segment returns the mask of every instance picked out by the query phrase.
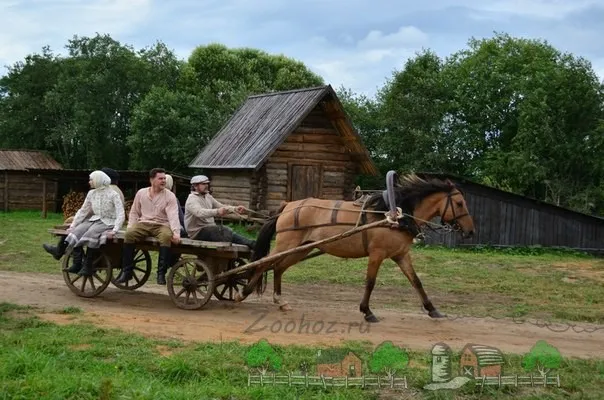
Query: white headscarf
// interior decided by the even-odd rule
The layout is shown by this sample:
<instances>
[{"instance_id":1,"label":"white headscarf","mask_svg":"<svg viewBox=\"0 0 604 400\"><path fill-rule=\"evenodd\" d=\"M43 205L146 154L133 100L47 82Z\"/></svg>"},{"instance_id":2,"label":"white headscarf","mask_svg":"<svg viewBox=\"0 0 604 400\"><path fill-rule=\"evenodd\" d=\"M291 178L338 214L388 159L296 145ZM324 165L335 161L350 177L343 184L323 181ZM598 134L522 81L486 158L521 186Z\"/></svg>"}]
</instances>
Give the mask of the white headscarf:
<instances>
[{"instance_id":1,"label":"white headscarf","mask_svg":"<svg viewBox=\"0 0 604 400\"><path fill-rule=\"evenodd\" d=\"M172 191L173 185L173 179L171 175L167 174L166 175L166 188L171 191Z\"/></svg>"},{"instance_id":2,"label":"white headscarf","mask_svg":"<svg viewBox=\"0 0 604 400\"><path fill-rule=\"evenodd\" d=\"M108 175L103 172L99 170L95 170L97 171L93 171L90 175L90 179L92 180L92 187L95 189L99 189L104 187L108 187L111 183L111 179Z\"/></svg>"}]
</instances>

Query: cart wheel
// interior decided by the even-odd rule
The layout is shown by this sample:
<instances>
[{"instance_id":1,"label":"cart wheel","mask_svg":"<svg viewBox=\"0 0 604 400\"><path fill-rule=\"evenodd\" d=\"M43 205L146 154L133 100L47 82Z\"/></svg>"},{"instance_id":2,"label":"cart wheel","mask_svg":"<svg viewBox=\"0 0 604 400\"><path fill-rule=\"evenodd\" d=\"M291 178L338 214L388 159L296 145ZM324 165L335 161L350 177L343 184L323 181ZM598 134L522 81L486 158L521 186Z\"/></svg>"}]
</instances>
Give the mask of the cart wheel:
<instances>
[{"instance_id":1,"label":"cart wheel","mask_svg":"<svg viewBox=\"0 0 604 400\"><path fill-rule=\"evenodd\" d=\"M215 297L220 300L234 301L235 295L239 290L247 285L249 272L244 272L244 273L228 277L224 282L217 283L213 292ZM246 264L245 260L239 258L230 260L227 271L244 265Z\"/></svg>"},{"instance_id":2,"label":"cart wheel","mask_svg":"<svg viewBox=\"0 0 604 400\"><path fill-rule=\"evenodd\" d=\"M171 268L167 278L167 288L171 299L179 308L186 309L200 309L209 301L214 289L214 275L206 263L199 259L193 258L184 258L179 261Z\"/></svg>"},{"instance_id":3,"label":"cart wheel","mask_svg":"<svg viewBox=\"0 0 604 400\"><path fill-rule=\"evenodd\" d=\"M125 290L135 290L143 286L147 281L152 271L152 263L150 253L146 250L136 249L134 256L133 278L135 283L131 284L129 280L125 283L116 283L117 276L112 279L111 283L120 289ZM121 266L115 269L121 272Z\"/></svg>"},{"instance_id":4,"label":"cart wheel","mask_svg":"<svg viewBox=\"0 0 604 400\"><path fill-rule=\"evenodd\" d=\"M93 266L96 272L91 276L81 276L76 273L71 273L67 270L73 265L73 255L70 251L69 254L65 254L62 264L63 270L62 270L64 279L67 285L72 292L79 296L89 298L95 297L104 291L111 281L112 275L112 267L109 259L102 251L99 256L94 260ZM86 257L84 254L82 262L85 262Z\"/></svg>"}]
</instances>

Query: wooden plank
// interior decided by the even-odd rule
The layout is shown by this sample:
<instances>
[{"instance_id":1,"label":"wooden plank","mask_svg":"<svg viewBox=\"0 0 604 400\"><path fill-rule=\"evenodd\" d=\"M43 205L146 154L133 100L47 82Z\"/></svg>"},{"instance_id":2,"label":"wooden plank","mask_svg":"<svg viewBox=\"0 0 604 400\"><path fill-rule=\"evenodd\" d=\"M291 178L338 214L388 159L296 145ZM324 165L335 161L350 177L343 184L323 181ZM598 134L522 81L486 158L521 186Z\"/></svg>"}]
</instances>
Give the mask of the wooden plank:
<instances>
[{"instance_id":1,"label":"wooden plank","mask_svg":"<svg viewBox=\"0 0 604 400\"><path fill-rule=\"evenodd\" d=\"M9 208L9 203L8 184L8 171L5 171L4 176L4 211L7 212L8 212Z\"/></svg>"},{"instance_id":2,"label":"wooden plank","mask_svg":"<svg viewBox=\"0 0 604 400\"><path fill-rule=\"evenodd\" d=\"M42 218L46 219L47 217L47 181L45 180L43 181L42 200Z\"/></svg>"},{"instance_id":3,"label":"wooden plank","mask_svg":"<svg viewBox=\"0 0 604 400\"><path fill-rule=\"evenodd\" d=\"M307 153L326 153L325 157L330 157L334 154L347 154L347 149L343 145L322 143L285 143L278 147L278 150L281 151L302 152Z\"/></svg>"},{"instance_id":4,"label":"wooden plank","mask_svg":"<svg viewBox=\"0 0 604 400\"><path fill-rule=\"evenodd\" d=\"M306 152L303 154L297 151L284 151L277 149L273 154L274 159L281 160L288 160L300 162L309 161L315 160L323 163L342 162L351 162L351 157L347 154L329 153L329 154L318 152Z\"/></svg>"},{"instance_id":5,"label":"wooden plank","mask_svg":"<svg viewBox=\"0 0 604 400\"><path fill-rule=\"evenodd\" d=\"M212 187L212 192L215 193L241 193L249 195L251 193L251 189L250 188L242 187L229 187L219 186L216 186Z\"/></svg>"},{"instance_id":6,"label":"wooden plank","mask_svg":"<svg viewBox=\"0 0 604 400\"><path fill-rule=\"evenodd\" d=\"M338 135L338 133L336 129L335 128L315 127L299 126L301 127L296 128L294 132L295 133L303 134L320 135Z\"/></svg>"}]
</instances>

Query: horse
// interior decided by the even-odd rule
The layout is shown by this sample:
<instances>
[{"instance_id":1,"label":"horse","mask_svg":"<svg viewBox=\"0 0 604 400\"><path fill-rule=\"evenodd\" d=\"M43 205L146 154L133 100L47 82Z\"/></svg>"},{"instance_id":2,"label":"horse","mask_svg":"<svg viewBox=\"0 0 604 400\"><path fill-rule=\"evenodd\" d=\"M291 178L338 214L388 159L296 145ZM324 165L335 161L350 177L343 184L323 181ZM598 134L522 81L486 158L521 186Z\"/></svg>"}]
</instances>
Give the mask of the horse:
<instances>
[{"instance_id":1,"label":"horse","mask_svg":"<svg viewBox=\"0 0 604 400\"><path fill-rule=\"evenodd\" d=\"M396 230L390 225L371 228L342 239L317 246L320 252L342 258L359 258L368 257L364 295L359 307L367 322L379 322L369 306L369 302L380 266L384 260L390 258L397 264L420 297L423 307L431 318L445 317L434 306L423 288L422 284L413 267L409 253L414 239L421 227L437 216L445 223L461 233L465 239L474 234L473 219L468 210L463 193L449 180L423 179L413 173L401 177L388 194L377 193L368 197L362 207L354 201L331 200L310 198L283 203L275 216L269 218L260 229L251 261L259 260L269 254L272 237L276 232L276 244L271 254L278 253L343 233L352 228L387 218L386 213L392 209L388 199L395 202L403 217L397 220ZM281 296L281 282L283 273L291 266L305 258L314 247L305 251L287 255L270 265L259 265L253 269L248 283L234 296L237 302L242 301L255 290L260 294L263 290L264 273L272 267L274 271L273 301L284 312L292 309Z\"/></svg>"}]
</instances>

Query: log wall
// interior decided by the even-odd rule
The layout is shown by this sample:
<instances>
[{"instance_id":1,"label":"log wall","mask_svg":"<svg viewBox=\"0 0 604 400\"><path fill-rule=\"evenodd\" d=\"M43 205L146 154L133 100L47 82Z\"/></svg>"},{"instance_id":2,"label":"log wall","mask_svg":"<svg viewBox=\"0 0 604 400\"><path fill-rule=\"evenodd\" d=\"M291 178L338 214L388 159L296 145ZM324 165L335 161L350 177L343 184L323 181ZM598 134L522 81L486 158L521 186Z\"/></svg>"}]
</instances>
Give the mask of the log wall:
<instances>
[{"instance_id":1,"label":"log wall","mask_svg":"<svg viewBox=\"0 0 604 400\"><path fill-rule=\"evenodd\" d=\"M230 205L242 205L251 209L252 199L257 199L258 193L256 185L256 176L249 171L217 170L212 172L209 176L211 183L212 196L222 203Z\"/></svg>"},{"instance_id":2,"label":"log wall","mask_svg":"<svg viewBox=\"0 0 604 400\"><path fill-rule=\"evenodd\" d=\"M266 170L267 190L265 209L273 211L279 208L281 202L292 200L292 188L297 183L292 181L293 168L298 165L310 165L316 167L316 175L310 178L319 180L317 197L328 199L339 199L352 200L356 167L344 143L344 139L340 136L321 108L317 106L300 125L271 156L265 165Z\"/></svg>"},{"instance_id":3,"label":"log wall","mask_svg":"<svg viewBox=\"0 0 604 400\"><path fill-rule=\"evenodd\" d=\"M4 171L0 171L0 202L1 210L6 212L20 210L43 210L44 203L43 199L46 198L46 209L49 211L55 211L57 198L58 187L56 182L48 181L30 174L22 172Z\"/></svg>"}]
</instances>

